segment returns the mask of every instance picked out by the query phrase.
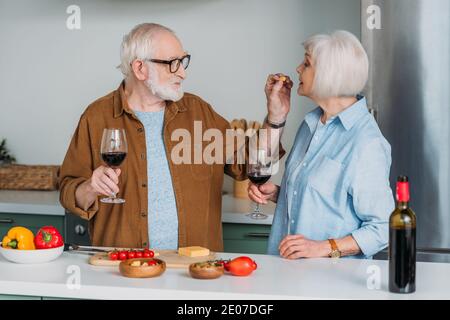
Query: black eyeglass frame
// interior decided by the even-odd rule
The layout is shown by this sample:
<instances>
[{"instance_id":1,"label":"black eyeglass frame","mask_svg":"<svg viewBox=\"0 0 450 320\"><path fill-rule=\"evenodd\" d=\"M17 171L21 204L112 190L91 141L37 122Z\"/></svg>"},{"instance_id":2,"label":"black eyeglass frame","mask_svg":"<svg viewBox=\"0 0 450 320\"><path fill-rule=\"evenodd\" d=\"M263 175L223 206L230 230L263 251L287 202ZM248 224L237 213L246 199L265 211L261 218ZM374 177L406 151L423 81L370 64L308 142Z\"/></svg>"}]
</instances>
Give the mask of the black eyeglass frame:
<instances>
[{"instance_id":1,"label":"black eyeglass frame","mask_svg":"<svg viewBox=\"0 0 450 320\"><path fill-rule=\"evenodd\" d=\"M145 59L147 60L156 63L165 64L169 65L169 71L172 73L176 73L179 69L179 67L183 64L183 60L187 58L188 59L185 67L183 65L184 69L187 69L189 65L191 57L190 53L186 55L180 58L176 58L171 60L149 59ZM175 70L172 70L172 64L176 61L178 61L178 64Z\"/></svg>"}]
</instances>

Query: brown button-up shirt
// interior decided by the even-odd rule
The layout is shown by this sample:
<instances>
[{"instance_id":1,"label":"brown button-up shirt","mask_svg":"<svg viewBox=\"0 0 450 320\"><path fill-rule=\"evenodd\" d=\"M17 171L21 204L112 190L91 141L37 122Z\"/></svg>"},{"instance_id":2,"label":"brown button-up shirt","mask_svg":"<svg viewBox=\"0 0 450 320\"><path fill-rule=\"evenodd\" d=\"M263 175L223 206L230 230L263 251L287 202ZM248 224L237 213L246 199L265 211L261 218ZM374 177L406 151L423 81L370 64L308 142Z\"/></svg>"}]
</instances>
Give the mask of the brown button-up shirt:
<instances>
[{"instance_id":1,"label":"brown button-up shirt","mask_svg":"<svg viewBox=\"0 0 450 320\"><path fill-rule=\"evenodd\" d=\"M147 174L159 174L147 171L145 131L142 124L129 107L124 92L124 82L118 89L92 103L81 116L78 126L72 139L60 172L60 201L67 210L89 221L89 231L92 244L98 246L135 247L149 247L148 222L148 195ZM179 142L171 140L171 134L175 129L186 128L194 141L194 121L202 121L202 131L212 128L219 129L225 138L225 130L229 127L229 123L212 109L210 105L197 96L186 93L179 102L167 102L164 117L163 135L174 191L178 215L179 234L178 242L179 246L199 245L218 251L223 250L221 215L221 194L224 172L236 179L242 180L246 179L245 164L175 164L171 158L171 151ZM122 172L119 178L120 196L127 201L123 204L105 204L97 201L86 211L76 205L75 190L80 184L89 179L96 168L103 164L100 153L102 133L104 128L125 128L128 145L128 155L120 167ZM203 142L203 149L211 142ZM195 144L192 140L193 150Z\"/></svg>"}]
</instances>

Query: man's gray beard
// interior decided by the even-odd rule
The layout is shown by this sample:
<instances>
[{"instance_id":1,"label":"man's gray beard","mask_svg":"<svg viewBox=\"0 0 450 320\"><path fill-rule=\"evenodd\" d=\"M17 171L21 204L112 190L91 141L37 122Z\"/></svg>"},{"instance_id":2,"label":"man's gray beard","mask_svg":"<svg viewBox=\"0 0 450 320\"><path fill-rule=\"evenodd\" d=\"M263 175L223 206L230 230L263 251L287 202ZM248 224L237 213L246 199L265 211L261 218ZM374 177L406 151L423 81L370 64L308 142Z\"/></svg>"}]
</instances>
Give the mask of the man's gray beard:
<instances>
[{"instance_id":1,"label":"man's gray beard","mask_svg":"<svg viewBox=\"0 0 450 320\"><path fill-rule=\"evenodd\" d=\"M152 94L157 96L163 100L178 101L183 97L184 93L181 83L179 90L175 90L167 86L162 86L157 83L157 77L158 73L155 68L150 68L149 73L151 74L146 82L147 86L152 93Z\"/></svg>"}]
</instances>

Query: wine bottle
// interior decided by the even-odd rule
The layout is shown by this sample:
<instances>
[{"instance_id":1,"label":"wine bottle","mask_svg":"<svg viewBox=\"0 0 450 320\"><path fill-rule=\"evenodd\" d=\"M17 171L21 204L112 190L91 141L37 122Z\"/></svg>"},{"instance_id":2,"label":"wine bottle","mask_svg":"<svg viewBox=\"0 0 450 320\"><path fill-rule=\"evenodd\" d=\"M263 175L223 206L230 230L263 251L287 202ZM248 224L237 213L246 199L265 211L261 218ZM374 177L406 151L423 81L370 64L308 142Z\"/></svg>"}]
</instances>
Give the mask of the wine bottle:
<instances>
[{"instance_id":1,"label":"wine bottle","mask_svg":"<svg viewBox=\"0 0 450 320\"><path fill-rule=\"evenodd\" d=\"M397 204L395 209L390 216L389 225L389 291L397 293L411 293L415 291L416 255L416 216L409 206L410 195L408 177L404 176L400 176L397 180L396 192Z\"/></svg>"}]
</instances>

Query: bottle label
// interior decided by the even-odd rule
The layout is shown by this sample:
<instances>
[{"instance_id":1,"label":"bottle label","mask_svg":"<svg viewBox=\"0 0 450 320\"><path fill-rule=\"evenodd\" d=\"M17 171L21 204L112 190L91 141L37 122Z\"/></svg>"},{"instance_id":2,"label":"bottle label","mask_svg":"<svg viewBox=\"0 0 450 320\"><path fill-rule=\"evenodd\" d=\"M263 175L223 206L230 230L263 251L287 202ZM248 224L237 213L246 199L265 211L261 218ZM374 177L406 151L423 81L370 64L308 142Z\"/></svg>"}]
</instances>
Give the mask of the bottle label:
<instances>
[{"instance_id":1,"label":"bottle label","mask_svg":"<svg viewBox=\"0 0 450 320\"><path fill-rule=\"evenodd\" d=\"M407 182L397 182L396 195L398 203L399 202L409 202L410 198L409 189L409 183Z\"/></svg>"}]
</instances>

